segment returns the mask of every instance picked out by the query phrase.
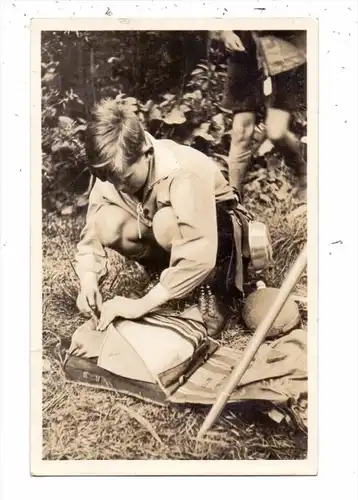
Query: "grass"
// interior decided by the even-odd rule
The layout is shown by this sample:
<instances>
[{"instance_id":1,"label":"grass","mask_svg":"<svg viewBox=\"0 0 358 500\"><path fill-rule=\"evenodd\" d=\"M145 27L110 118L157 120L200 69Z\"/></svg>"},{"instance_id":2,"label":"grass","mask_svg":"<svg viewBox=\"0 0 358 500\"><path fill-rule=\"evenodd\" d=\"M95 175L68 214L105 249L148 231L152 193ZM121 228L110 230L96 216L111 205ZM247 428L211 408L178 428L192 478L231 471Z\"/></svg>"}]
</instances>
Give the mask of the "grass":
<instances>
[{"instance_id":1,"label":"grass","mask_svg":"<svg viewBox=\"0 0 358 500\"><path fill-rule=\"evenodd\" d=\"M70 262L74 257L80 231L84 223L84 214L63 217L53 214L44 214L43 223L43 354L44 358L43 379L43 458L49 460L105 460L128 459L272 460L281 459L305 459L307 450L307 438L305 434L284 424L276 424L261 413L253 406L244 405L236 411L224 411L220 419L199 444L195 438L208 411L197 408L160 407L139 401L131 397L76 385L66 382L57 354L60 343L70 339L74 331L83 321L75 305L78 289L78 283ZM268 220L273 238L276 263L275 268L266 278L271 285L279 286L289 264L297 253L305 235L304 219L291 220L276 213L275 217L270 216ZM110 252L110 263L109 274L103 286L103 294L105 299L116 294L124 293L132 287L145 286L146 281L141 269ZM221 342L243 350L249 337L233 320L222 334ZM304 278L300 286L304 291L306 283Z\"/></svg>"}]
</instances>

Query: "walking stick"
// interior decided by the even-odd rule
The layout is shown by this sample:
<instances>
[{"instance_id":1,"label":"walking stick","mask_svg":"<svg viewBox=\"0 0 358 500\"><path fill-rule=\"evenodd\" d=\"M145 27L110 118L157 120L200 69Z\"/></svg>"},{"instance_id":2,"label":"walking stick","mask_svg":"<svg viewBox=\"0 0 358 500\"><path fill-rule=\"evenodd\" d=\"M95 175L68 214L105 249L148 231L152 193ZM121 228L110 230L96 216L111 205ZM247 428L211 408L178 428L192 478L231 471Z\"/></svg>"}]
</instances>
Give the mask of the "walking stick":
<instances>
[{"instance_id":1,"label":"walking stick","mask_svg":"<svg viewBox=\"0 0 358 500\"><path fill-rule=\"evenodd\" d=\"M231 374L227 383L217 398L205 420L198 434L198 440L208 431L218 418L231 395L233 391L238 385L247 369L265 338L267 333L274 323L296 284L300 278L307 264L307 242L285 279L275 300L266 316L258 326L252 338L246 348L241 359Z\"/></svg>"}]
</instances>

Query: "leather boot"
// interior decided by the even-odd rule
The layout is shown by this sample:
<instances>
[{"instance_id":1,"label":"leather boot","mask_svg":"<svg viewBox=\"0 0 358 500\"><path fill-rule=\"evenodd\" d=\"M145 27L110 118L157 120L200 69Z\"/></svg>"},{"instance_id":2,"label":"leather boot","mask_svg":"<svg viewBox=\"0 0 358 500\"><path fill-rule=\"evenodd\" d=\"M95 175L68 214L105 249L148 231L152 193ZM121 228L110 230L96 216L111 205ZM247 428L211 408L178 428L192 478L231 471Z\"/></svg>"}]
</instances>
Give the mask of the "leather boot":
<instances>
[{"instance_id":1,"label":"leather boot","mask_svg":"<svg viewBox=\"0 0 358 500\"><path fill-rule=\"evenodd\" d=\"M229 313L228 307L216 296L212 292L209 285L204 285L200 287L199 298L199 308L209 336L214 339L218 337L225 327L228 319Z\"/></svg>"}]
</instances>

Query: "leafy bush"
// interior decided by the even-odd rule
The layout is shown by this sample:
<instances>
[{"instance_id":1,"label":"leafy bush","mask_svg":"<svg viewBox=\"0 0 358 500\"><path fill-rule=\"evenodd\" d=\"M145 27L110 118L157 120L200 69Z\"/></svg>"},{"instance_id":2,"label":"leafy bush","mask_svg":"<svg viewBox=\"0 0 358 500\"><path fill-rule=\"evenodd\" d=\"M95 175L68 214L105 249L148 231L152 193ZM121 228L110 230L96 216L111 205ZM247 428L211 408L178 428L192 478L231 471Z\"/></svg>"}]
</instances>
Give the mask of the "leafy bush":
<instances>
[{"instance_id":1,"label":"leafy bush","mask_svg":"<svg viewBox=\"0 0 358 500\"><path fill-rule=\"evenodd\" d=\"M67 204L78 204L78 196L86 191L90 178L86 165L84 136L92 105L100 98L111 97L132 108L138 115L146 129L157 138L169 138L198 149L216 159L222 167L223 174L227 175L227 156L230 144L232 116L221 105L226 69L225 55L219 47L212 47L208 54L205 32L182 33L178 32L122 32L120 36L115 32L102 33L90 32L69 32L44 35L42 50L42 111L43 191L46 208L51 209ZM249 174L246 189L251 204L268 207L284 198L291 188L291 174L270 151L259 159ZM301 136L305 135L305 109L295 115L293 124L296 132ZM261 126L254 138L258 147L264 133ZM185 48L187 56L177 56L178 47ZM86 202L80 197L80 205ZM199 50L193 51L194 45Z\"/></svg>"},{"instance_id":2,"label":"leafy bush","mask_svg":"<svg viewBox=\"0 0 358 500\"><path fill-rule=\"evenodd\" d=\"M229 133L231 122L231 118L220 111L220 104L223 82L225 74L224 68L217 72L215 65L202 62L191 73L189 82L180 94L166 93L156 102L152 100L142 103L138 100L121 93L117 97L118 101L133 108L138 114L145 128L158 138L169 138L203 150L208 153L221 148L222 142Z\"/></svg>"}]
</instances>

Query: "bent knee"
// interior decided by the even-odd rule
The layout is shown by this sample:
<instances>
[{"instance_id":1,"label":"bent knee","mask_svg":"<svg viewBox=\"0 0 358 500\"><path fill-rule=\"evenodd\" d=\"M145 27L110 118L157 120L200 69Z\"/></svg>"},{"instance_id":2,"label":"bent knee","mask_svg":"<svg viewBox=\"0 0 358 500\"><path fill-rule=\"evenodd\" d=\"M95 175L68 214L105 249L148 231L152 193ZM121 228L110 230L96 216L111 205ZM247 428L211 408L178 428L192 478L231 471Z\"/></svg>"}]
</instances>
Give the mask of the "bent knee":
<instances>
[{"instance_id":1,"label":"bent knee","mask_svg":"<svg viewBox=\"0 0 358 500\"><path fill-rule=\"evenodd\" d=\"M103 246L112 247L122 238L124 228L130 219L130 215L116 206L104 206L99 209L95 216L95 227L97 236Z\"/></svg>"},{"instance_id":2,"label":"bent knee","mask_svg":"<svg viewBox=\"0 0 358 500\"><path fill-rule=\"evenodd\" d=\"M160 246L165 250L169 252L171 250L172 244L173 239L180 237L180 232L178 224L177 219L171 207L164 207L158 211L155 215L153 219L153 232L155 239Z\"/></svg>"}]
</instances>

